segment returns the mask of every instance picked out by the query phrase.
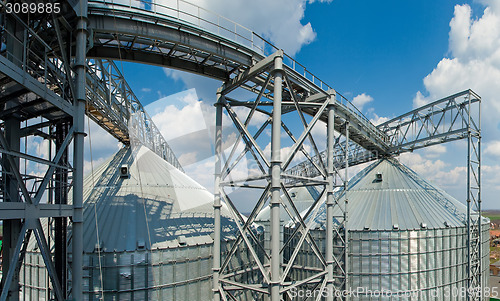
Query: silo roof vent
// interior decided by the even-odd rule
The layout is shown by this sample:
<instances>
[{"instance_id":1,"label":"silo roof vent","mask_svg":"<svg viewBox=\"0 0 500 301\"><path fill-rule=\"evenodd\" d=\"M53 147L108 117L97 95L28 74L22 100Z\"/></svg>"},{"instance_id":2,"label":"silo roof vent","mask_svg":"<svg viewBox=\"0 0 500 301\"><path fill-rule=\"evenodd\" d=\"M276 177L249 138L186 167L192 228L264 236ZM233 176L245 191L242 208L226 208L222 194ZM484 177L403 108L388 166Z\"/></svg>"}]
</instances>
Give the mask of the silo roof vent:
<instances>
[{"instance_id":1,"label":"silo roof vent","mask_svg":"<svg viewBox=\"0 0 500 301\"><path fill-rule=\"evenodd\" d=\"M382 173L376 173L375 177L375 181L378 182L382 182L383 178Z\"/></svg>"},{"instance_id":2,"label":"silo roof vent","mask_svg":"<svg viewBox=\"0 0 500 301\"><path fill-rule=\"evenodd\" d=\"M121 178L129 178L130 176L129 170L129 166L126 164L122 164L124 165L121 165L119 169L120 177Z\"/></svg>"},{"instance_id":3,"label":"silo roof vent","mask_svg":"<svg viewBox=\"0 0 500 301\"><path fill-rule=\"evenodd\" d=\"M177 237L177 242L178 240L179 245L183 246L187 244L186 237L183 235L181 235Z\"/></svg>"}]
</instances>

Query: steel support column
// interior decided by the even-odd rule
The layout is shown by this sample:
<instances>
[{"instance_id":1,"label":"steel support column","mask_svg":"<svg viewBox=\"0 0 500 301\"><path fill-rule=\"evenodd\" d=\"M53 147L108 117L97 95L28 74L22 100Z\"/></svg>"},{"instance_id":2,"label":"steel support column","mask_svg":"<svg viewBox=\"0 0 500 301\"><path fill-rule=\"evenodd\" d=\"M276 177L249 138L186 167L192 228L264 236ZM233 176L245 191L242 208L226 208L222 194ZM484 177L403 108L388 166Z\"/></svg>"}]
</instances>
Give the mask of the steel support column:
<instances>
[{"instance_id":1,"label":"steel support column","mask_svg":"<svg viewBox=\"0 0 500 301\"><path fill-rule=\"evenodd\" d=\"M481 117L481 110L480 101L476 112L472 106L473 94L471 91L468 96L467 115L467 143L468 147L467 158L467 245L467 300L483 300L484 286L489 284L483 282L483 264L481 238L482 231L481 202ZM475 119L474 116L480 116Z\"/></svg>"},{"instance_id":2,"label":"steel support column","mask_svg":"<svg viewBox=\"0 0 500 301\"><path fill-rule=\"evenodd\" d=\"M62 292L65 298L67 293L67 238L67 217L56 217L54 220L55 233L54 234L54 263L58 278L60 280ZM54 204L67 205L68 189L68 174L65 168L56 168L55 175L54 200ZM68 150L64 143L64 141L69 131L69 126L68 122L63 122L56 125L55 140L56 152L62 151L63 153L59 162L56 163L64 166L68 166Z\"/></svg>"},{"instance_id":3,"label":"steel support column","mask_svg":"<svg viewBox=\"0 0 500 301\"><path fill-rule=\"evenodd\" d=\"M72 296L74 300L83 300L83 285L82 281L83 273L83 181L84 144L85 130L84 123L86 94L85 96L86 78L86 62L87 38L88 34L87 29L87 0L80 0L80 13L76 31L76 56L75 60L76 80L76 92L77 98L74 103L75 111L73 118L73 122L75 130L74 143L74 153L73 164L74 168L73 189L73 205L74 209L73 218L72 241Z\"/></svg>"},{"instance_id":4,"label":"steel support column","mask_svg":"<svg viewBox=\"0 0 500 301\"><path fill-rule=\"evenodd\" d=\"M213 260L213 301L220 301L221 297L221 293L219 289L219 277L221 265L221 207L222 208L220 191L222 144L222 115L223 105L220 103L223 97L218 91L217 97L216 110L215 143L215 170L214 193L214 237Z\"/></svg>"},{"instance_id":5,"label":"steel support column","mask_svg":"<svg viewBox=\"0 0 500 301\"><path fill-rule=\"evenodd\" d=\"M4 278L2 278L2 289L8 289L7 299L11 300L19 300L19 293L20 289L19 280L19 269L16 265L12 265L13 259L17 259L16 252L16 246L21 233L22 223L21 219L3 220L3 226L2 263L2 271L3 275L7 275L12 268L13 270L13 277L8 288L4 287ZM8 159L8 155L2 154L3 181L2 186L5 202L21 202L18 188L20 184L14 175L15 169L20 167L20 162L19 158L13 157L16 167L11 165ZM10 118L5 121L5 135L10 151L20 152L20 121L15 118Z\"/></svg>"},{"instance_id":6,"label":"steel support column","mask_svg":"<svg viewBox=\"0 0 500 301\"><path fill-rule=\"evenodd\" d=\"M348 225L348 203L349 181L349 138L350 140L349 131L350 122L346 120L345 129L345 135L346 139L345 150L345 161L344 192L345 196L344 207L344 223L343 227L344 237L344 247L343 245L344 259L344 286L343 284L344 291L349 291L349 268L348 255L349 241L348 234L349 236ZM347 295L345 300L350 300L349 295Z\"/></svg>"},{"instance_id":7,"label":"steel support column","mask_svg":"<svg viewBox=\"0 0 500 301\"><path fill-rule=\"evenodd\" d=\"M276 56L274 59L274 69L272 73L274 76L274 93L272 119L271 146L271 165L270 169L271 179L271 216L270 220L271 226L271 258L270 262L271 268L271 284L270 289L271 297L271 301L281 301L280 292L281 265L280 242L280 212L281 170L281 128L282 76L282 57Z\"/></svg>"},{"instance_id":8,"label":"steel support column","mask_svg":"<svg viewBox=\"0 0 500 301\"><path fill-rule=\"evenodd\" d=\"M329 104L327 109L328 114L327 133L327 181L326 194L327 192L326 208L327 212L326 216L326 253L325 257L327 265L327 301L334 301L334 253L334 237L333 212L335 203L334 202L334 176L335 178L334 169L334 147L335 141L334 132L335 110L333 104L335 101L335 95L328 97Z\"/></svg>"},{"instance_id":9,"label":"steel support column","mask_svg":"<svg viewBox=\"0 0 500 301\"><path fill-rule=\"evenodd\" d=\"M218 105L224 108L239 133L237 140L228 157L220 158L223 168L216 164L216 192L227 205L238 227L239 235L220 266L219 279L219 287L215 287L223 300L235 300L243 296L257 300L292 300L294 290L309 290L324 296L328 286L330 291L340 290L345 282L342 222L346 215L330 216L329 221L339 220L340 224L330 225L330 230L329 260L325 260L325 250L316 244L312 233L315 221L319 218L321 203L330 190L330 204L343 211L337 199L331 200L337 178L344 180L338 169L331 163L329 173L324 157L314 164L322 178L296 177L287 173L287 168L301 155L309 159L319 154L318 142L328 140L323 130L320 138L312 134L315 128L328 123L332 158L335 151L334 130L342 128L344 123L328 116L336 113L338 105L335 90L323 91L313 95L294 82L296 74L283 63L284 57L282 50L277 52L251 67L249 72L224 84L220 91ZM249 191L257 191L253 210L247 219L243 219L224 187L240 187ZM301 212L290 190L305 187L314 199L313 203L306 213ZM226 95L252 82L258 83L253 91L257 94L257 99L241 102ZM265 221L264 232L255 232L252 226L258 214L262 211L268 203L269 219ZM304 252L316 254L318 266L301 269ZM228 264L244 260L237 256L248 256L246 267L251 265L236 274ZM241 178L240 172L234 180L232 172L241 164L247 164L249 172ZM282 236L284 226L282 214L286 212L291 221L286 240ZM239 141L244 143L242 154L236 155ZM300 184L287 184L288 179L298 180ZM218 138L223 136L220 132L216 137L216 149L219 145ZM266 118L252 119L257 113ZM315 186L321 190L312 193ZM242 158L246 158L248 162L242 163ZM217 156L222 155L221 151L217 151ZM269 135L260 135L268 131ZM337 269L342 275L336 275Z\"/></svg>"}]
</instances>

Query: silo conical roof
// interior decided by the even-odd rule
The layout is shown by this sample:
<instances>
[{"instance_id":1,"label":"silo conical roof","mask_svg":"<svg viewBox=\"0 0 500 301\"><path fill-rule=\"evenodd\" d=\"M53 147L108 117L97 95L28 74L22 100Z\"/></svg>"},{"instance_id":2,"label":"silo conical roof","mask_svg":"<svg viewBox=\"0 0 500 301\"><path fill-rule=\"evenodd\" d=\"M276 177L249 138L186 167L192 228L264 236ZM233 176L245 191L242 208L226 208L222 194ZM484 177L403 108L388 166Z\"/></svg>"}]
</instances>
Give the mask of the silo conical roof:
<instances>
[{"instance_id":1,"label":"silo conical roof","mask_svg":"<svg viewBox=\"0 0 500 301\"><path fill-rule=\"evenodd\" d=\"M392 230L399 229L403 230L429 228L462 227L466 224L467 207L442 190L433 185L394 158L385 158L372 164L363 170L350 180L347 194L342 190L337 193L335 197L340 197L342 205L347 196L348 204L348 230ZM318 215L315 219L316 227L324 227L326 216L326 207L323 202ZM337 207L334 212L334 216L343 214Z\"/></svg>"},{"instance_id":2,"label":"silo conical roof","mask_svg":"<svg viewBox=\"0 0 500 301\"><path fill-rule=\"evenodd\" d=\"M124 147L87 177L84 182L84 252L93 252L97 246L103 251L132 251L138 249L152 249L211 243L213 238L209 235L213 232L213 195L191 178L174 167L145 146L141 146L136 149ZM222 208L223 238L231 238L236 229L234 222L229 217L229 212L225 204ZM127 174L121 174L120 168L126 168Z\"/></svg>"},{"instance_id":3,"label":"silo conical roof","mask_svg":"<svg viewBox=\"0 0 500 301\"><path fill-rule=\"evenodd\" d=\"M297 187L291 188L288 193L298 211L301 212L309 208L319 196L319 193L315 187L309 186L304 187ZM259 213L256 218L256 222L263 221L269 221L271 212L270 210L270 206L265 206ZM288 221L291 219L289 215L285 209L282 206L280 209L280 221ZM286 195L281 195L282 200L286 200Z\"/></svg>"}]
</instances>

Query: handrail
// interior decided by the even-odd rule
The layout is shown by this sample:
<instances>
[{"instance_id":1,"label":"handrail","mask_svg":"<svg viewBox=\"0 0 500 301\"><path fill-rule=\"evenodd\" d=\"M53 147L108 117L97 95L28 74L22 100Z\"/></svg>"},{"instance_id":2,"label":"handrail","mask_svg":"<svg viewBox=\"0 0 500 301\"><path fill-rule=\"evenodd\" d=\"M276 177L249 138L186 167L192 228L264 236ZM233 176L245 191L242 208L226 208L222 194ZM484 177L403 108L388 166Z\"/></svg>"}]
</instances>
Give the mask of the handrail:
<instances>
[{"instance_id":1,"label":"handrail","mask_svg":"<svg viewBox=\"0 0 500 301\"><path fill-rule=\"evenodd\" d=\"M173 0L174 6L170 6L158 3L154 0L150 1L140 0L128 0L128 4L123 1L116 3L112 0L89 0L89 7L100 8L97 4L104 4L114 10L114 8L134 10L134 12L149 13L158 18L165 18L184 23L187 25L202 29L243 46L254 52L255 55L264 57L270 55L280 49L250 29L212 11L184 0ZM289 55L285 53L283 63L324 91L332 90L332 87L327 84L309 71L306 67L298 62ZM357 116L359 120L365 127L369 128L384 141L386 141L383 136L364 114L357 109L348 99L337 92L337 101L345 107L353 114Z\"/></svg>"}]
</instances>

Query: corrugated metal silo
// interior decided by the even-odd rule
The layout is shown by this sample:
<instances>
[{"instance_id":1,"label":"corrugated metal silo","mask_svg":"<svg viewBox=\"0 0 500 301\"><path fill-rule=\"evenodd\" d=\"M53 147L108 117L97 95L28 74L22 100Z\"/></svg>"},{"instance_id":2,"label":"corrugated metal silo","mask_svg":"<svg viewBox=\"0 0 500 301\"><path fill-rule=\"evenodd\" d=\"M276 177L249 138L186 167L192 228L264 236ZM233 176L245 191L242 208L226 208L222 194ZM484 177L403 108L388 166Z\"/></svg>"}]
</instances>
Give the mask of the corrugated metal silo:
<instances>
[{"instance_id":1,"label":"corrugated metal silo","mask_svg":"<svg viewBox=\"0 0 500 301\"><path fill-rule=\"evenodd\" d=\"M143 146L133 151L128 147L122 149L85 179L84 186L84 294L86 300L127 300L205 300L211 292L213 229L213 195L200 185L147 148ZM46 299L48 295L46 288L47 281L40 255L33 242L28 249L26 261L22 268L23 300ZM223 259L237 235L237 227L224 203L222 210ZM251 255L240 247L238 254L229 266L229 270L244 270L252 265ZM252 277L247 273L241 273L240 277Z\"/></svg>"},{"instance_id":2,"label":"corrugated metal silo","mask_svg":"<svg viewBox=\"0 0 500 301\"><path fill-rule=\"evenodd\" d=\"M366 168L350 180L347 196L348 202L348 246L347 250L348 290L361 292L352 300L465 300L464 290L467 286L467 250L466 206L462 204L446 193L430 184L408 168L394 159L381 159ZM303 245L289 280L296 281L303 279L315 273L315 268L321 268L318 258ZM322 203L319 214L313 222L311 234L324 253L325 247L326 205ZM482 280L484 287L488 287L489 245L489 220L484 218L482 224L482 259L483 263ZM285 228L285 240L293 232L293 226L290 222ZM342 202L346 197L343 191L339 191L336 197L340 197ZM289 249L285 255L285 259L292 254L293 249ZM334 216L342 213L335 211ZM379 294L385 290L387 294ZM311 288L301 287L306 290Z\"/></svg>"},{"instance_id":3,"label":"corrugated metal silo","mask_svg":"<svg viewBox=\"0 0 500 301\"><path fill-rule=\"evenodd\" d=\"M291 189L288 193L298 211L301 212L309 208L313 203L315 199L319 198L319 193L314 187L310 186L304 187L295 187ZM264 236L264 249L270 251L270 206L266 206L260 211L255 220L256 223L263 228ZM282 206L280 209L280 221L281 229L280 238L283 238L283 228L284 224L290 220L290 215ZM286 196L282 194L281 198L288 204ZM288 210L291 210L290 206L288 206Z\"/></svg>"}]
</instances>

